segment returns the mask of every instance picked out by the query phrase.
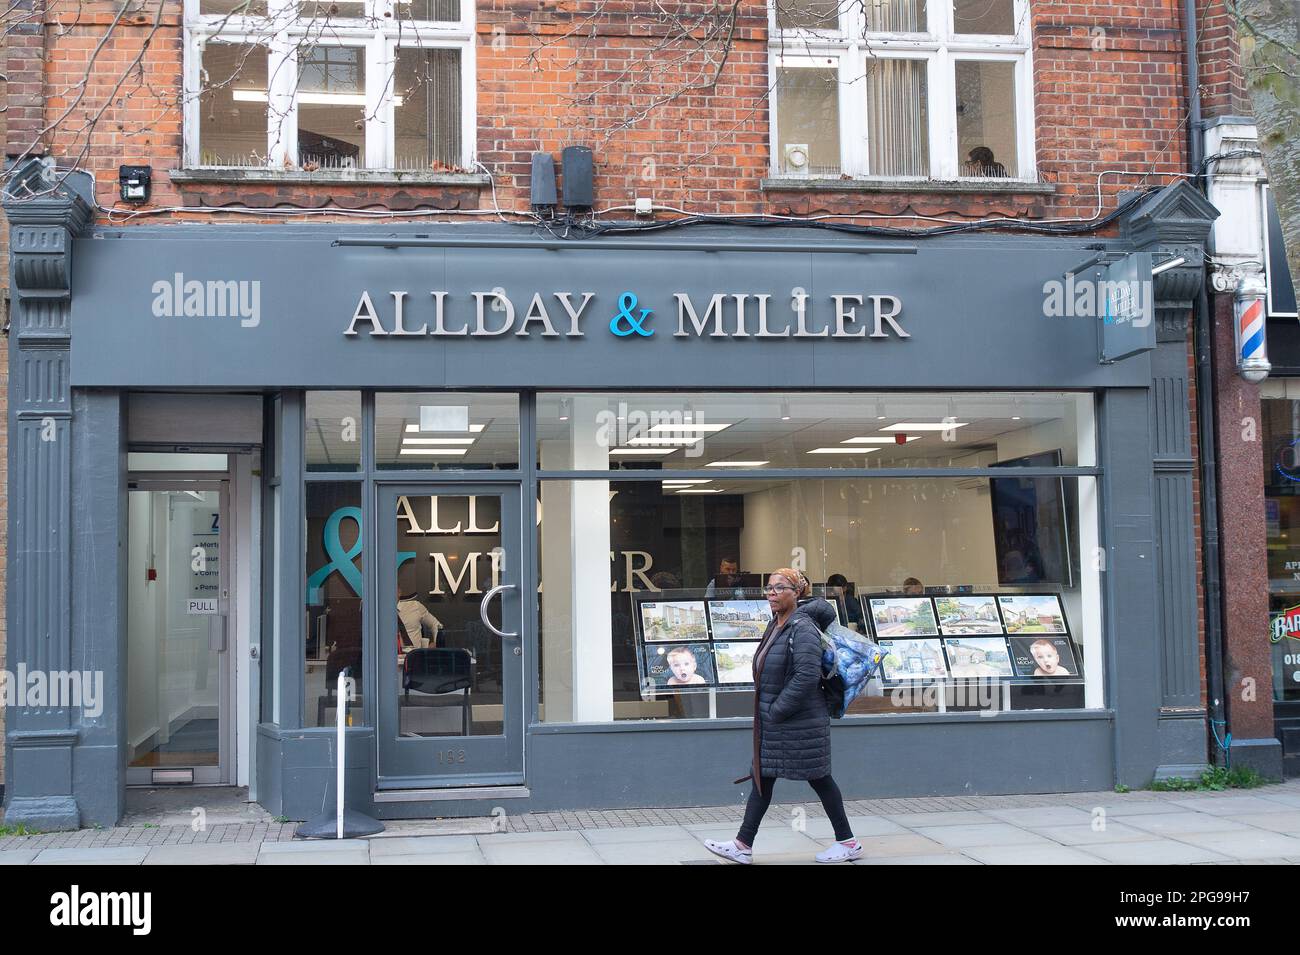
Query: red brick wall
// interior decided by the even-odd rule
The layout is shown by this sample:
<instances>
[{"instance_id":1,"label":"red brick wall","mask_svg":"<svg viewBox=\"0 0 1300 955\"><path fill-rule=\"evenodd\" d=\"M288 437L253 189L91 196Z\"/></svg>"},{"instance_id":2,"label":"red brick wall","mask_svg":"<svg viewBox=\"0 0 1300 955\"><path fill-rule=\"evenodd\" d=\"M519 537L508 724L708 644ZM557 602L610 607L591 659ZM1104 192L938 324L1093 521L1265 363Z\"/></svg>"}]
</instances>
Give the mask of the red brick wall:
<instances>
[{"instance_id":1,"label":"red brick wall","mask_svg":"<svg viewBox=\"0 0 1300 955\"><path fill-rule=\"evenodd\" d=\"M1209 0L1198 4L1198 62L1200 69L1200 85L1202 92L1202 114L1207 118L1227 115L1250 116L1251 112L1241 65L1236 23L1222 0Z\"/></svg>"},{"instance_id":2,"label":"red brick wall","mask_svg":"<svg viewBox=\"0 0 1300 955\"><path fill-rule=\"evenodd\" d=\"M595 0L491 0L478 6L478 158L496 174L498 201L507 209L526 209L529 153L582 142L596 149L597 208L630 204L639 193L660 204L713 213L839 212L882 218L904 214L969 217L1003 213L1035 217L1091 217L1096 210L1098 176L1103 173L1103 206L1112 209L1116 192L1168 182L1184 165L1184 91L1179 2L1150 0L1139 4L1041 2L1032 7L1037 152L1040 175L1058 186L1055 196L975 196L766 192L758 187L768 168L767 50L765 9L761 0L741 0L734 42L714 88L694 90L654 109L649 104L707 76L709 70L656 67L652 75L621 73L662 39L644 4L605 3L602 15L586 25ZM83 83L88 59L112 20L116 7L99 0L58 11L65 26L50 33L45 68L47 123L69 113L51 139L59 157L81 157L98 178L101 203L115 201L118 163L151 164L155 169L153 208L194 203L385 208L413 206L489 207L488 190L353 186L207 186L176 189L165 174L182 160L181 89L182 37L178 3L168 3L157 26L150 16L127 16L98 54L88 83ZM655 56L669 63L686 52L680 45ZM582 38L565 35L581 23Z\"/></svg>"}]
</instances>

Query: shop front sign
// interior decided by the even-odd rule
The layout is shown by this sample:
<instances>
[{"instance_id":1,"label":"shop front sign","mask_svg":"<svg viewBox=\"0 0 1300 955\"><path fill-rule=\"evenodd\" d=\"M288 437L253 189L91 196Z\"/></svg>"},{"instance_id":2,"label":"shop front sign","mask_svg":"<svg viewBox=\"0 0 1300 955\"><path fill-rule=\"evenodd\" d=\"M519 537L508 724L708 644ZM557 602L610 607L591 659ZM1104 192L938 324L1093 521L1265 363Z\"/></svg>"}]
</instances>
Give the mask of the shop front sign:
<instances>
[{"instance_id":1,"label":"shop front sign","mask_svg":"<svg viewBox=\"0 0 1300 955\"><path fill-rule=\"evenodd\" d=\"M487 290L450 300L447 291L431 291L415 316L408 291L388 291L390 301L378 306L368 290L362 292L343 335L354 338L364 333L374 337L464 337L487 338L506 336L554 338L585 338L595 292L534 292L525 305L500 290ZM900 296L884 294L832 294L815 303L810 295L794 295L778 318L771 294L715 292L706 302L685 292L671 292L669 334L676 338L823 338L854 339L911 338L899 322L903 307ZM641 297L629 290L618 295L618 311L596 322L617 338L634 339L654 337L657 307L641 305Z\"/></svg>"}]
</instances>

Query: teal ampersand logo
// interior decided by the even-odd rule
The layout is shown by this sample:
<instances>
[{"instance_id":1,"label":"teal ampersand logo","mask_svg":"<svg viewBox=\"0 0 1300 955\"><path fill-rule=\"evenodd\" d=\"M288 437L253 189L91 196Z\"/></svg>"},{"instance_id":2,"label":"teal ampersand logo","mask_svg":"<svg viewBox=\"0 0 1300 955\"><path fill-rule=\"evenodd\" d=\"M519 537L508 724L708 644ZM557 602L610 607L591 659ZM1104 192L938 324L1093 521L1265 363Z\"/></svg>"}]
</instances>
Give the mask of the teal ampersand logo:
<instances>
[{"instance_id":1,"label":"teal ampersand logo","mask_svg":"<svg viewBox=\"0 0 1300 955\"><path fill-rule=\"evenodd\" d=\"M619 296L619 312L610 321L610 331L615 335L621 337L627 337L634 334L644 337L650 337L654 334L653 330L644 327L644 323L652 313L652 309L646 308L641 308L639 318L632 314L632 310L637 308L638 302L637 296L630 291L626 291Z\"/></svg>"},{"instance_id":2,"label":"teal ampersand logo","mask_svg":"<svg viewBox=\"0 0 1300 955\"><path fill-rule=\"evenodd\" d=\"M354 562L362 550L362 512L360 507L350 506L340 508L333 512L326 521L322 533L322 545L330 561L310 575L306 583L309 604L320 603L320 590L331 575L337 572L357 597L362 596L363 580L361 571ZM356 522L357 537L351 547L344 548L341 538L341 525L346 518ZM415 559L416 552L399 551L396 556L399 569L406 561Z\"/></svg>"}]
</instances>

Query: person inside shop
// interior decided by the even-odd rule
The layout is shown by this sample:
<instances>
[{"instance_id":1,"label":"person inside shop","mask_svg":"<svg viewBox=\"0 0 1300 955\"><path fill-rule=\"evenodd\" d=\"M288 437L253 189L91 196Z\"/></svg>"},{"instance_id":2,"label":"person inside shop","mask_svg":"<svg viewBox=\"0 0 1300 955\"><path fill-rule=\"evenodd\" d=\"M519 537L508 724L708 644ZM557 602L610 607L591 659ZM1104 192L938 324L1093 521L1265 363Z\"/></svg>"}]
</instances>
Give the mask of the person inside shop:
<instances>
[{"instance_id":1,"label":"person inside shop","mask_svg":"<svg viewBox=\"0 0 1300 955\"><path fill-rule=\"evenodd\" d=\"M706 597L727 596L726 591L732 591L731 595L738 599L743 599L742 579L739 572L739 561L733 557L728 556L720 560L717 576L710 580L706 588Z\"/></svg>"},{"instance_id":2,"label":"person inside shop","mask_svg":"<svg viewBox=\"0 0 1300 955\"><path fill-rule=\"evenodd\" d=\"M749 774L736 782L752 781L743 822L735 839L725 842L706 839L705 845L712 853L742 864L752 863L752 848L761 821L771 801L777 778L807 780L818 796L834 829L836 842L815 856L817 862L832 863L858 859L863 853L847 819L840 790L832 778L829 717L825 697L820 688L822 647L820 632L837 618L830 602L811 595L811 585L802 572L792 568L781 568L771 574L765 591L772 617L755 653L752 666L755 683L753 745Z\"/></svg>"},{"instance_id":3,"label":"person inside shop","mask_svg":"<svg viewBox=\"0 0 1300 955\"><path fill-rule=\"evenodd\" d=\"M980 145L972 148L968 154L968 161L963 164L962 176L993 178L1007 178L1007 172L1005 166L995 160L994 153L989 147Z\"/></svg>"},{"instance_id":4,"label":"person inside shop","mask_svg":"<svg viewBox=\"0 0 1300 955\"><path fill-rule=\"evenodd\" d=\"M652 585L660 591L681 589L681 583L678 577L673 573L666 571L661 571L654 574L651 578Z\"/></svg>"},{"instance_id":5,"label":"person inside shop","mask_svg":"<svg viewBox=\"0 0 1300 955\"><path fill-rule=\"evenodd\" d=\"M672 674L665 682L668 686L702 685L706 683L703 677L697 673L698 662L694 652L686 646L678 646L669 651L666 655L666 659Z\"/></svg>"},{"instance_id":6,"label":"person inside shop","mask_svg":"<svg viewBox=\"0 0 1300 955\"><path fill-rule=\"evenodd\" d=\"M413 593L404 595L399 586L397 598L397 607L399 618L399 648L403 651L431 647L435 647L442 624Z\"/></svg>"},{"instance_id":7,"label":"person inside shop","mask_svg":"<svg viewBox=\"0 0 1300 955\"><path fill-rule=\"evenodd\" d=\"M1061 665L1059 652L1051 641L1046 639L1038 639L1030 647L1030 651L1037 665L1033 677L1048 677L1069 676L1073 675L1065 667Z\"/></svg>"},{"instance_id":8,"label":"person inside shop","mask_svg":"<svg viewBox=\"0 0 1300 955\"><path fill-rule=\"evenodd\" d=\"M848 580L844 574L834 574L827 578L827 586L836 589L843 600L845 606L848 623L860 632L865 632L865 627L861 605L855 591L855 585Z\"/></svg>"},{"instance_id":9,"label":"person inside shop","mask_svg":"<svg viewBox=\"0 0 1300 955\"><path fill-rule=\"evenodd\" d=\"M915 577L907 577L903 583L903 593L906 595L924 595L925 589L921 581Z\"/></svg>"}]
</instances>

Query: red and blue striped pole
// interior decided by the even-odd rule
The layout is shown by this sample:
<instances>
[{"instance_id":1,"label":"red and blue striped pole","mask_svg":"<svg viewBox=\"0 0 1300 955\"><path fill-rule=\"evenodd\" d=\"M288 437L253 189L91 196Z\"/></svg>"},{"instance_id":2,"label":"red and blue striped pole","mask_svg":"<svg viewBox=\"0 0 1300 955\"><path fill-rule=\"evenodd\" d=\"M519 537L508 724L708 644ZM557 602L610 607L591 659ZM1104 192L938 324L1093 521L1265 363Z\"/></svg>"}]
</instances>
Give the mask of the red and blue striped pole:
<instances>
[{"instance_id":1,"label":"red and blue striped pole","mask_svg":"<svg viewBox=\"0 0 1300 955\"><path fill-rule=\"evenodd\" d=\"M1265 289L1257 279L1245 278L1241 283L1234 297L1234 338L1236 347L1238 372L1244 379L1257 383L1267 377L1272 367L1267 357Z\"/></svg>"}]
</instances>

